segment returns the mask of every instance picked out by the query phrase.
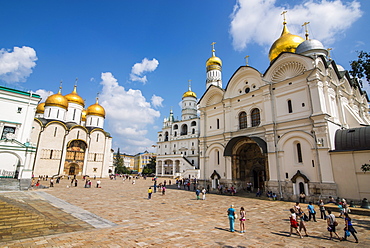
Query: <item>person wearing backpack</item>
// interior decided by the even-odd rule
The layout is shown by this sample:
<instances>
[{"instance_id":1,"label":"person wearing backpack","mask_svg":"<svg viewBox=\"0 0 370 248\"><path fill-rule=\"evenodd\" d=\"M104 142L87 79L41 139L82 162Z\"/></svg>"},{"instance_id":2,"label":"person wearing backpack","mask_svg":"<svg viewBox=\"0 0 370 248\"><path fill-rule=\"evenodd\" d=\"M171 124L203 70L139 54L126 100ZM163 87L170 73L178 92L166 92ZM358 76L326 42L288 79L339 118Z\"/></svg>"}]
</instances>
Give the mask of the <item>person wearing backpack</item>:
<instances>
[{"instance_id":1,"label":"person wearing backpack","mask_svg":"<svg viewBox=\"0 0 370 248\"><path fill-rule=\"evenodd\" d=\"M328 214L327 218L327 222L328 228L327 228L330 233L330 240L334 239L333 238L333 233L337 236L340 241L340 238L336 231L336 227L338 224L335 219L335 215L333 214L332 214L331 210L327 210Z\"/></svg>"}]
</instances>

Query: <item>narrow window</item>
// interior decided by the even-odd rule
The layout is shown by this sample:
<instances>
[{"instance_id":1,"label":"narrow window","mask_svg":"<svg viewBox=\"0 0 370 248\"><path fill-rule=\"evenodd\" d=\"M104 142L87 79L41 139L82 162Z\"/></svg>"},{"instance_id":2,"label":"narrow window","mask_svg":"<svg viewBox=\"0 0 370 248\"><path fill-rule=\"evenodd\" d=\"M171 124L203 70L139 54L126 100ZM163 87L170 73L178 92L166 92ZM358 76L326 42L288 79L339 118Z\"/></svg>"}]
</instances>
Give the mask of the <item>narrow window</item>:
<instances>
[{"instance_id":1,"label":"narrow window","mask_svg":"<svg viewBox=\"0 0 370 248\"><path fill-rule=\"evenodd\" d=\"M286 179L288 179L288 173L286 173Z\"/></svg>"},{"instance_id":2,"label":"narrow window","mask_svg":"<svg viewBox=\"0 0 370 248\"><path fill-rule=\"evenodd\" d=\"M96 161L97 155L97 153L94 153L94 161Z\"/></svg>"},{"instance_id":3,"label":"narrow window","mask_svg":"<svg viewBox=\"0 0 370 248\"><path fill-rule=\"evenodd\" d=\"M92 123L92 118L90 118L90 126Z\"/></svg>"},{"instance_id":4,"label":"narrow window","mask_svg":"<svg viewBox=\"0 0 370 248\"><path fill-rule=\"evenodd\" d=\"M217 163L219 166L220 162L220 154L218 150L217 151Z\"/></svg>"},{"instance_id":5,"label":"narrow window","mask_svg":"<svg viewBox=\"0 0 370 248\"><path fill-rule=\"evenodd\" d=\"M55 127L54 133L54 137L56 137L57 133L57 127Z\"/></svg>"},{"instance_id":6,"label":"narrow window","mask_svg":"<svg viewBox=\"0 0 370 248\"><path fill-rule=\"evenodd\" d=\"M75 120L76 109L74 109L73 116L73 120Z\"/></svg>"},{"instance_id":7,"label":"narrow window","mask_svg":"<svg viewBox=\"0 0 370 248\"><path fill-rule=\"evenodd\" d=\"M52 159L53 155L53 150L50 150L50 155L49 159Z\"/></svg>"},{"instance_id":8,"label":"narrow window","mask_svg":"<svg viewBox=\"0 0 370 248\"><path fill-rule=\"evenodd\" d=\"M239 129L243 129L247 128L247 117L246 112L241 112L239 115Z\"/></svg>"},{"instance_id":9,"label":"narrow window","mask_svg":"<svg viewBox=\"0 0 370 248\"><path fill-rule=\"evenodd\" d=\"M195 129L193 127L192 132L192 134L195 134Z\"/></svg>"},{"instance_id":10,"label":"narrow window","mask_svg":"<svg viewBox=\"0 0 370 248\"><path fill-rule=\"evenodd\" d=\"M18 107L17 113L21 113L22 109L21 107Z\"/></svg>"},{"instance_id":11,"label":"narrow window","mask_svg":"<svg viewBox=\"0 0 370 248\"><path fill-rule=\"evenodd\" d=\"M297 148L297 152L298 162L301 163L303 162L302 157L301 144L299 143L297 143L296 148Z\"/></svg>"},{"instance_id":12,"label":"narrow window","mask_svg":"<svg viewBox=\"0 0 370 248\"><path fill-rule=\"evenodd\" d=\"M57 120L59 117L59 108L57 111Z\"/></svg>"},{"instance_id":13,"label":"narrow window","mask_svg":"<svg viewBox=\"0 0 370 248\"><path fill-rule=\"evenodd\" d=\"M78 130L77 135L77 139L79 139L80 130L79 132Z\"/></svg>"},{"instance_id":14,"label":"narrow window","mask_svg":"<svg viewBox=\"0 0 370 248\"><path fill-rule=\"evenodd\" d=\"M260 124L260 113L259 109L256 108L252 110L251 115L252 123L252 127L259 126Z\"/></svg>"},{"instance_id":15,"label":"narrow window","mask_svg":"<svg viewBox=\"0 0 370 248\"><path fill-rule=\"evenodd\" d=\"M290 113L294 112L292 110L292 104L291 100L289 100L287 101L288 107L288 112Z\"/></svg>"},{"instance_id":16,"label":"narrow window","mask_svg":"<svg viewBox=\"0 0 370 248\"><path fill-rule=\"evenodd\" d=\"M194 164L194 160L192 160L192 164Z\"/></svg>"},{"instance_id":17,"label":"narrow window","mask_svg":"<svg viewBox=\"0 0 370 248\"><path fill-rule=\"evenodd\" d=\"M99 132L97 135L96 142L100 141L99 140Z\"/></svg>"},{"instance_id":18,"label":"narrow window","mask_svg":"<svg viewBox=\"0 0 370 248\"><path fill-rule=\"evenodd\" d=\"M50 118L51 112L51 108L49 108L48 118L49 116Z\"/></svg>"},{"instance_id":19,"label":"narrow window","mask_svg":"<svg viewBox=\"0 0 370 248\"><path fill-rule=\"evenodd\" d=\"M99 126L99 118L97 118L97 126Z\"/></svg>"},{"instance_id":20,"label":"narrow window","mask_svg":"<svg viewBox=\"0 0 370 248\"><path fill-rule=\"evenodd\" d=\"M192 150L192 154L194 154L194 150Z\"/></svg>"},{"instance_id":21,"label":"narrow window","mask_svg":"<svg viewBox=\"0 0 370 248\"><path fill-rule=\"evenodd\" d=\"M219 119L217 119L217 129L219 129Z\"/></svg>"}]
</instances>

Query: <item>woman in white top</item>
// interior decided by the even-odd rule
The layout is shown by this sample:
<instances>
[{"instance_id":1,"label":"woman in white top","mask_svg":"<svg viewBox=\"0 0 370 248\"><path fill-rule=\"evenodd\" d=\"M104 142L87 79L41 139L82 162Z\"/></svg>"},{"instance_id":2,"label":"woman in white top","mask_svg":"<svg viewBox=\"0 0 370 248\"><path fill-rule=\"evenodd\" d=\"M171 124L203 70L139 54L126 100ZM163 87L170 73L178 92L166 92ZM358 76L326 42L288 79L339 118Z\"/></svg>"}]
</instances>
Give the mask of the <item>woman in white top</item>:
<instances>
[{"instance_id":1,"label":"woman in white top","mask_svg":"<svg viewBox=\"0 0 370 248\"><path fill-rule=\"evenodd\" d=\"M241 207L240 210L240 233L245 233L245 222L246 218L245 215L245 211L243 207Z\"/></svg>"}]
</instances>

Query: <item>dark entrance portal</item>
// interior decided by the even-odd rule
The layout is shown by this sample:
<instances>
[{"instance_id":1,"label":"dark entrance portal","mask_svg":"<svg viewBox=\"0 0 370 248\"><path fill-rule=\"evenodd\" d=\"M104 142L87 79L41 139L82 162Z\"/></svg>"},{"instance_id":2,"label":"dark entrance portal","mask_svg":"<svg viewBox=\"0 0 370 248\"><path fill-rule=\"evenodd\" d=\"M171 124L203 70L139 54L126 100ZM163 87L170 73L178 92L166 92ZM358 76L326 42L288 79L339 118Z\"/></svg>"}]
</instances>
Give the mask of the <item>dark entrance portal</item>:
<instances>
[{"instance_id":1,"label":"dark entrance portal","mask_svg":"<svg viewBox=\"0 0 370 248\"><path fill-rule=\"evenodd\" d=\"M252 183L255 192L257 188L264 189L264 183L266 180L266 172L265 168L266 160L266 156L261 152L261 148L255 143L253 141L247 142L244 141L239 147L236 151L233 161L233 180L237 179L242 185L245 189L248 182Z\"/></svg>"}]
</instances>

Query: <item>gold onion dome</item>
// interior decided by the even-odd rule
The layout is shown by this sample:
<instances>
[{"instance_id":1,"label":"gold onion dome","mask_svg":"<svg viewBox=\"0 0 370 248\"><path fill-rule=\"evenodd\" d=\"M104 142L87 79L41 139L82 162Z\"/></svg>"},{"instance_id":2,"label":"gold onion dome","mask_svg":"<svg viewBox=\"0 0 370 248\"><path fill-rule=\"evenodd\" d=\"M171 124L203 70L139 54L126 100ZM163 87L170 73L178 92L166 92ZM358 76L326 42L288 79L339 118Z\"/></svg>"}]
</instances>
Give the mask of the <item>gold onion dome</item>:
<instances>
[{"instance_id":1,"label":"gold onion dome","mask_svg":"<svg viewBox=\"0 0 370 248\"><path fill-rule=\"evenodd\" d=\"M304 40L303 38L297 35L294 35L290 33L286 25L286 21L282 24L284 25L282 33L280 38L275 41L271 47L269 52L269 56L270 62L274 60L277 56L283 52L290 52L295 53L296 49Z\"/></svg>"},{"instance_id":2,"label":"gold onion dome","mask_svg":"<svg viewBox=\"0 0 370 248\"><path fill-rule=\"evenodd\" d=\"M192 97L196 98L197 97L195 93L192 91L190 90L188 91L183 94L183 98L188 97Z\"/></svg>"},{"instance_id":3,"label":"gold onion dome","mask_svg":"<svg viewBox=\"0 0 370 248\"><path fill-rule=\"evenodd\" d=\"M60 107L66 109L68 108L68 101L61 93L61 88L60 88L58 93L50 96L47 98L45 102L45 106L53 106Z\"/></svg>"},{"instance_id":4,"label":"gold onion dome","mask_svg":"<svg viewBox=\"0 0 370 248\"><path fill-rule=\"evenodd\" d=\"M211 57L206 61L206 65L207 71L215 69L219 69L220 70L222 66L222 60L218 57L215 56L215 51L214 47L213 47L212 52L212 57ZM215 43L212 43L212 47L213 45L214 46Z\"/></svg>"},{"instance_id":5,"label":"gold onion dome","mask_svg":"<svg viewBox=\"0 0 370 248\"><path fill-rule=\"evenodd\" d=\"M36 109L36 113L43 114L45 109L45 102L43 102L39 104L38 105Z\"/></svg>"},{"instance_id":6,"label":"gold onion dome","mask_svg":"<svg viewBox=\"0 0 370 248\"><path fill-rule=\"evenodd\" d=\"M105 118L105 112L104 108L100 105L99 106L98 100L99 99L97 99L95 104L92 105L88 107L86 111L86 115L93 115L100 116L104 118Z\"/></svg>"},{"instance_id":7,"label":"gold onion dome","mask_svg":"<svg viewBox=\"0 0 370 248\"><path fill-rule=\"evenodd\" d=\"M77 94L76 86L75 84L73 92L69 94L65 95L65 97L68 101L69 102L76 103L84 107L85 105L85 103L83 99Z\"/></svg>"},{"instance_id":8,"label":"gold onion dome","mask_svg":"<svg viewBox=\"0 0 370 248\"><path fill-rule=\"evenodd\" d=\"M81 115L81 119L82 121L86 121L86 117L87 111L86 109L83 109Z\"/></svg>"}]
</instances>

